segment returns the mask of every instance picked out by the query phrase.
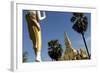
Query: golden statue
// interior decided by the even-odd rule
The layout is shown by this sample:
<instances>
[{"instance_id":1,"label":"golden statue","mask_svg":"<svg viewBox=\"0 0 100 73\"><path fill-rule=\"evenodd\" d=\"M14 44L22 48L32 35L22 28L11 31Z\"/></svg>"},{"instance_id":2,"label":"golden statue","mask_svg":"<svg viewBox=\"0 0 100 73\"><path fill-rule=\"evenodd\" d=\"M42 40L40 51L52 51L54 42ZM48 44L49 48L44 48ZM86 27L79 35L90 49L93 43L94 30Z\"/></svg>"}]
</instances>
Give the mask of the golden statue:
<instances>
[{"instance_id":1,"label":"golden statue","mask_svg":"<svg viewBox=\"0 0 100 73\"><path fill-rule=\"evenodd\" d=\"M41 32L41 28L39 22L41 20L45 18L46 16L45 17L45 13L43 10L43 14L42 16L40 11L31 10L30 9L26 15L26 18L28 25L29 34L30 38L32 41L33 47L35 54L36 58L35 56L36 59L35 60L36 62L40 62L41 60L41 51L42 45Z\"/></svg>"}]
</instances>

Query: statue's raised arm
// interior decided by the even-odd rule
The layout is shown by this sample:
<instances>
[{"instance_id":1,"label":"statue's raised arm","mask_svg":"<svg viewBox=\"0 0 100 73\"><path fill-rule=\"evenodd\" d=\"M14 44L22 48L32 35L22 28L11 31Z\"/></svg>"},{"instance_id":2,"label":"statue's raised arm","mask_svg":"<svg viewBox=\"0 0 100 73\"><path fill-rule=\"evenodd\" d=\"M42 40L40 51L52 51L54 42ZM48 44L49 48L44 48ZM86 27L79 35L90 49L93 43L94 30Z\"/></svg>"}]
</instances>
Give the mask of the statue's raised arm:
<instances>
[{"instance_id":1,"label":"statue's raised arm","mask_svg":"<svg viewBox=\"0 0 100 73\"><path fill-rule=\"evenodd\" d=\"M42 20L46 18L46 14L45 11L37 11L37 13L40 21L41 20Z\"/></svg>"}]
</instances>

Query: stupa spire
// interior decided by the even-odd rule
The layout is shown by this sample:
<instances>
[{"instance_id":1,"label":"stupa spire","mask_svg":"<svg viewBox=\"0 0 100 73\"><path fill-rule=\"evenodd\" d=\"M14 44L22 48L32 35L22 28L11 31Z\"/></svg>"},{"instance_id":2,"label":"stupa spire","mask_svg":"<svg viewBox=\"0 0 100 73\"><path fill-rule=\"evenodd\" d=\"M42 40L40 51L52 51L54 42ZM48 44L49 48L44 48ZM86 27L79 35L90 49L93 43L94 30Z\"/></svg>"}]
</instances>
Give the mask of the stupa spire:
<instances>
[{"instance_id":1,"label":"stupa spire","mask_svg":"<svg viewBox=\"0 0 100 73\"><path fill-rule=\"evenodd\" d=\"M65 45L67 49L71 49L72 48L72 44L67 34L67 32L64 32L64 39Z\"/></svg>"}]
</instances>

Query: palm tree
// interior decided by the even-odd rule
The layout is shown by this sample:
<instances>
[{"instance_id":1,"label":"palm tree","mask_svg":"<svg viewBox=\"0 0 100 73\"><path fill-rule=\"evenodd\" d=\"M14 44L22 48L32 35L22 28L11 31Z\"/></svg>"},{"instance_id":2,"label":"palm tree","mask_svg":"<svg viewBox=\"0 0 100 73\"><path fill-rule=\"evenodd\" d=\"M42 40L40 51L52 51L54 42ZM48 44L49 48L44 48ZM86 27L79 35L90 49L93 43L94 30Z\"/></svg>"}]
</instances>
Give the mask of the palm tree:
<instances>
[{"instance_id":1,"label":"palm tree","mask_svg":"<svg viewBox=\"0 0 100 73\"><path fill-rule=\"evenodd\" d=\"M88 25L88 20L86 16L85 17L83 13L73 13L73 17L72 15L71 21L73 24L72 28L77 32L81 34L85 45L86 49L89 59L90 59L90 57L88 49L84 35L85 31L86 32Z\"/></svg>"},{"instance_id":2,"label":"palm tree","mask_svg":"<svg viewBox=\"0 0 100 73\"><path fill-rule=\"evenodd\" d=\"M60 57L61 59L62 54L62 50L63 52L62 47L58 40L52 40L48 42L48 47L49 45L48 51L48 55L52 58L50 59L58 61L59 59Z\"/></svg>"}]
</instances>

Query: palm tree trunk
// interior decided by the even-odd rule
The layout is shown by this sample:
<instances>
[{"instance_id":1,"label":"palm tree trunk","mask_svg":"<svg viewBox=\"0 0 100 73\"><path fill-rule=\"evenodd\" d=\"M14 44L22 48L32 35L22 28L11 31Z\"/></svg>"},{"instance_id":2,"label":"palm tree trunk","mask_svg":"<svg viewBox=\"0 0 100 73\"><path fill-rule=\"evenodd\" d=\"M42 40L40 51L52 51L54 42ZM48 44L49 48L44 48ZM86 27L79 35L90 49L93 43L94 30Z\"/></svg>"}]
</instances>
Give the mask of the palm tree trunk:
<instances>
[{"instance_id":1,"label":"palm tree trunk","mask_svg":"<svg viewBox=\"0 0 100 73\"><path fill-rule=\"evenodd\" d=\"M85 45L88 56L89 60L90 59L90 55L87 47L86 41L84 35L84 33L82 33L82 37Z\"/></svg>"}]
</instances>

